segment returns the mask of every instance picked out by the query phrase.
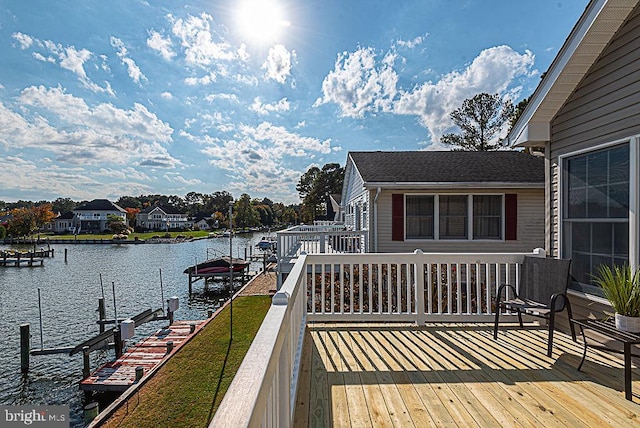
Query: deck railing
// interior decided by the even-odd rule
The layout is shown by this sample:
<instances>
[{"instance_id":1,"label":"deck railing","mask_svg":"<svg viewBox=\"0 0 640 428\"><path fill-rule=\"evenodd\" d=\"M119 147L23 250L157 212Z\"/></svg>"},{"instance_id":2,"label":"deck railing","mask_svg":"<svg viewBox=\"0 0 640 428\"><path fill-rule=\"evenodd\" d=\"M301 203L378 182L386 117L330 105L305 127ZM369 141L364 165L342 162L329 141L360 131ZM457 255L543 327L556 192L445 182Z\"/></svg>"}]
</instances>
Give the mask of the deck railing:
<instances>
[{"instance_id":1,"label":"deck railing","mask_svg":"<svg viewBox=\"0 0 640 428\"><path fill-rule=\"evenodd\" d=\"M415 322L420 325L428 321L488 321L493 314L496 289L502 283L519 284L519 268L525 254L434 254L417 251L411 254L319 254L301 255L280 290L274 297L272 306L265 319L210 426L245 426L290 427L292 422L300 355L307 321ZM544 256L544 251L533 251L532 256Z\"/></svg>"}]
</instances>

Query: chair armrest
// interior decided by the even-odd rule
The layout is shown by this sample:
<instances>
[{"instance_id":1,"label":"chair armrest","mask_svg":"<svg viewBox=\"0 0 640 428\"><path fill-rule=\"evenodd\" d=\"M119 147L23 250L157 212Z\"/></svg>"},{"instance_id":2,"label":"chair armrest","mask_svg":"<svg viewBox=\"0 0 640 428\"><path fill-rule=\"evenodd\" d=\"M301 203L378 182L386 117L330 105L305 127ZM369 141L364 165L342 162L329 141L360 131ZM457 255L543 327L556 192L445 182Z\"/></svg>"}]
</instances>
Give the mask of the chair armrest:
<instances>
[{"instance_id":1,"label":"chair armrest","mask_svg":"<svg viewBox=\"0 0 640 428\"><path fill-rule=\"evenodd\" d=\"M501 284L498 289L496 296L496 302L500 302L504 300L505 299L501 299L504 290L505 291L508 287L512 290L514 297L517 297L517 293L516 289L513 285L509 284Z\"/></svg>"},{"instance_id":2,"label":"chair armrest","mask_svg":"<svg viewBox=\"0 0 640 428\"><path fill-rule=\"evenodd\" d=\"M552 295L549 304L549 309L555 312L559 312L565 309L566 303L568 299L565 293L557 293ZM562 303L561 307L556 308L556 303L558 299L561 299Z\"/></svg>"}]
</instances>

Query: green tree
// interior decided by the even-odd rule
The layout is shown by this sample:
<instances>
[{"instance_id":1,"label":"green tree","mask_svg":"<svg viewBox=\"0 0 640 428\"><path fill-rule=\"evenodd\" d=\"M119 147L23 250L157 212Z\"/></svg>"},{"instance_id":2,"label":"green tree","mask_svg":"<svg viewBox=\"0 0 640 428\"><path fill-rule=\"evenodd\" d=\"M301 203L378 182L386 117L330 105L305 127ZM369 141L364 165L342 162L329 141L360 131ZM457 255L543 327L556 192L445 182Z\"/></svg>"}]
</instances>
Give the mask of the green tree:
<instances>
[{"instance_id":1,"label":"green tree","mask_svg":"<svg viewBox=\"0 0 640 428\"><path fill-rule=\"evenodd\" d=\"M75 202L69 198L57 198L51 204L53 212L63 214L72 211L77 206Z\"/></svg>"},{"instance_id":2,"label":"green tree","mask_svg":"<svg viewBox=\"0 0 640 428\"><path fill-rule=\"evenodd\" d=\"M112 233L116 234L120 234L127 233L129 230L127 223L126 225L126 220L119 216L114 214L109 214L107 217L107 226L111 231Z\"/></svg>"},{"instance_id":3,"label":"green tree","mask_svg":"<svg viewBox=\"0 0 640 428\"><path fill-rule=\"evenodd\" d=\"M303 201L302 208L302 220L311 222L316 219L321 215L326 215L326 207L329 202L329 195L341 192L344 178L344 168L337 163L331 163L323 165L322 169L315 166L311 167L307 172L301 176L300 180L296 187Z\"/></svg>"},{"instance_id":4,"label":"green tree","mask_svg":"<svg viewBox=\"0 0 640 428\"><path fill-rule=\"evenodd\" d=\"M450 115L451 119L461 130L461 134L450 133L443 135L440 140L445 145L452 146L453 150L464 151L485 151L498 150L501 146L498 136L506 124L513 115L514 111L513 105L509 100L503 101L499 94L480 93L471 98L465 100L460 108L454 110Z\"/></svg>"},{"instance_id":5,"label":"green tree","mask_svg":"<svg viewBox=\"0 0 640 428\"><path fill-rule=\"evenodd\" d=\"M7 231L5 227L2 225L0 225L0 239L5 239L7 235Z\"/></svg>"},{"instance_id":6,"label":"green tree","mask_svg":"<svg viewBox=\"0 0 640 428\"><path fill-rule=\"evenodd\" d=\"M250 196L245 193L234 203L234 226L240 228L253 227L259 225L259 214L253 205L252 205Z\"/></svg>"}]
</instances>

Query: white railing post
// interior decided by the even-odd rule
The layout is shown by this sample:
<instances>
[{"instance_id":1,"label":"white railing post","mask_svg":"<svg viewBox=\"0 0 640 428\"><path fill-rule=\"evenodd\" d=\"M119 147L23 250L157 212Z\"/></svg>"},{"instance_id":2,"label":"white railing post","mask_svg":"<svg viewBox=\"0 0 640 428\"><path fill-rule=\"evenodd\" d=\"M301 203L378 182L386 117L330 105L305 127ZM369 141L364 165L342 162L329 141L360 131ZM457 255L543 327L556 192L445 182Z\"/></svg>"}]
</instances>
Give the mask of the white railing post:
<instances>
[{"instance_id":1,"label":"white railing post","mask_svg":"<svg viewBox=\"0 0 640 428\"><path fill-rule=\"evenodd\" d=\"M277 408L277 413L275 423L276 427L290 428L291 420L291 367L291 331L287 332L290 333L284 335L276 377L275 394L274 403ZM289 306L290 302L290 295L288 291L279 291L273 296L272 303L275 306ZM292 320L291 307L289 307L284 317L283 322L284 325L289 325Z\"/></svg>"},{"instance_id":2,"label":"white railing post","mask_svg":"<svg viewBox=\"0 0 640 428\"><path fill-rule=\"evenodd\" d=\"M414 272L416 281L415 288L416 310L416 325L426 325L425 300L425 266L424 262L423 251L419 249L414 250L415 257Z\"/></svg>"}]
</instances>

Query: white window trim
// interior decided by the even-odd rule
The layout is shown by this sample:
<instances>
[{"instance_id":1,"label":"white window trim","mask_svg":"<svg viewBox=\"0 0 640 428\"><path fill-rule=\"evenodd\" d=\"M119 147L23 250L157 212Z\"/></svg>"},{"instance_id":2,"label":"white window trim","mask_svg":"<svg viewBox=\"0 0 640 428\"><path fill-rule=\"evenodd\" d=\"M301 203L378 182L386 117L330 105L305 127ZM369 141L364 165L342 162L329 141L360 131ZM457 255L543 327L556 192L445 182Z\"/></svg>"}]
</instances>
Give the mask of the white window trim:
<instances>
[{"instance_id":1,"label":"white window trim","mask_svg":"<svg viewBox=\"0 0 640 428\"><path fill-rule=\"evenodd\" d=\"M617 140L600 144L587 148L566 153L558 156L558 212L557 216L558 232L557 244L559 258L564 254L564 244L563 240L564 234L563 226L564 220L564 199L565 195L564 168L564 163L565 159L627 143L629 144L630 165L629 178L629 261L632 270L636 270L640 264L639 255L640 257L640 238L638 234L640 227L639 223L640 219L640 203L638 182L640 178L640 134Z\"/></svg>"},{"instance_id":2,"label":"white window trim","mask_svg":"<svg viewBox=\"0 0 640 428\"><path fill-rule=\"evenodd\" d=\"M432 242L436 241L447 242L489 242L493 243L498 242L505 242L506 216L505 209L505 193L405 193L403 201L404 207L403 225L404 241L417 242ZM501 213L501 238L497 239L473 239L473 196L501 196L501 202L502 206ZM467 196L467 238L463 239L440 239L439 232L439 221L440 217L439 210L439 196ZM434 196L434 225L433 238L407 238L407 223L406 200L407 196Z\"/></svg>"}]
</instances>

